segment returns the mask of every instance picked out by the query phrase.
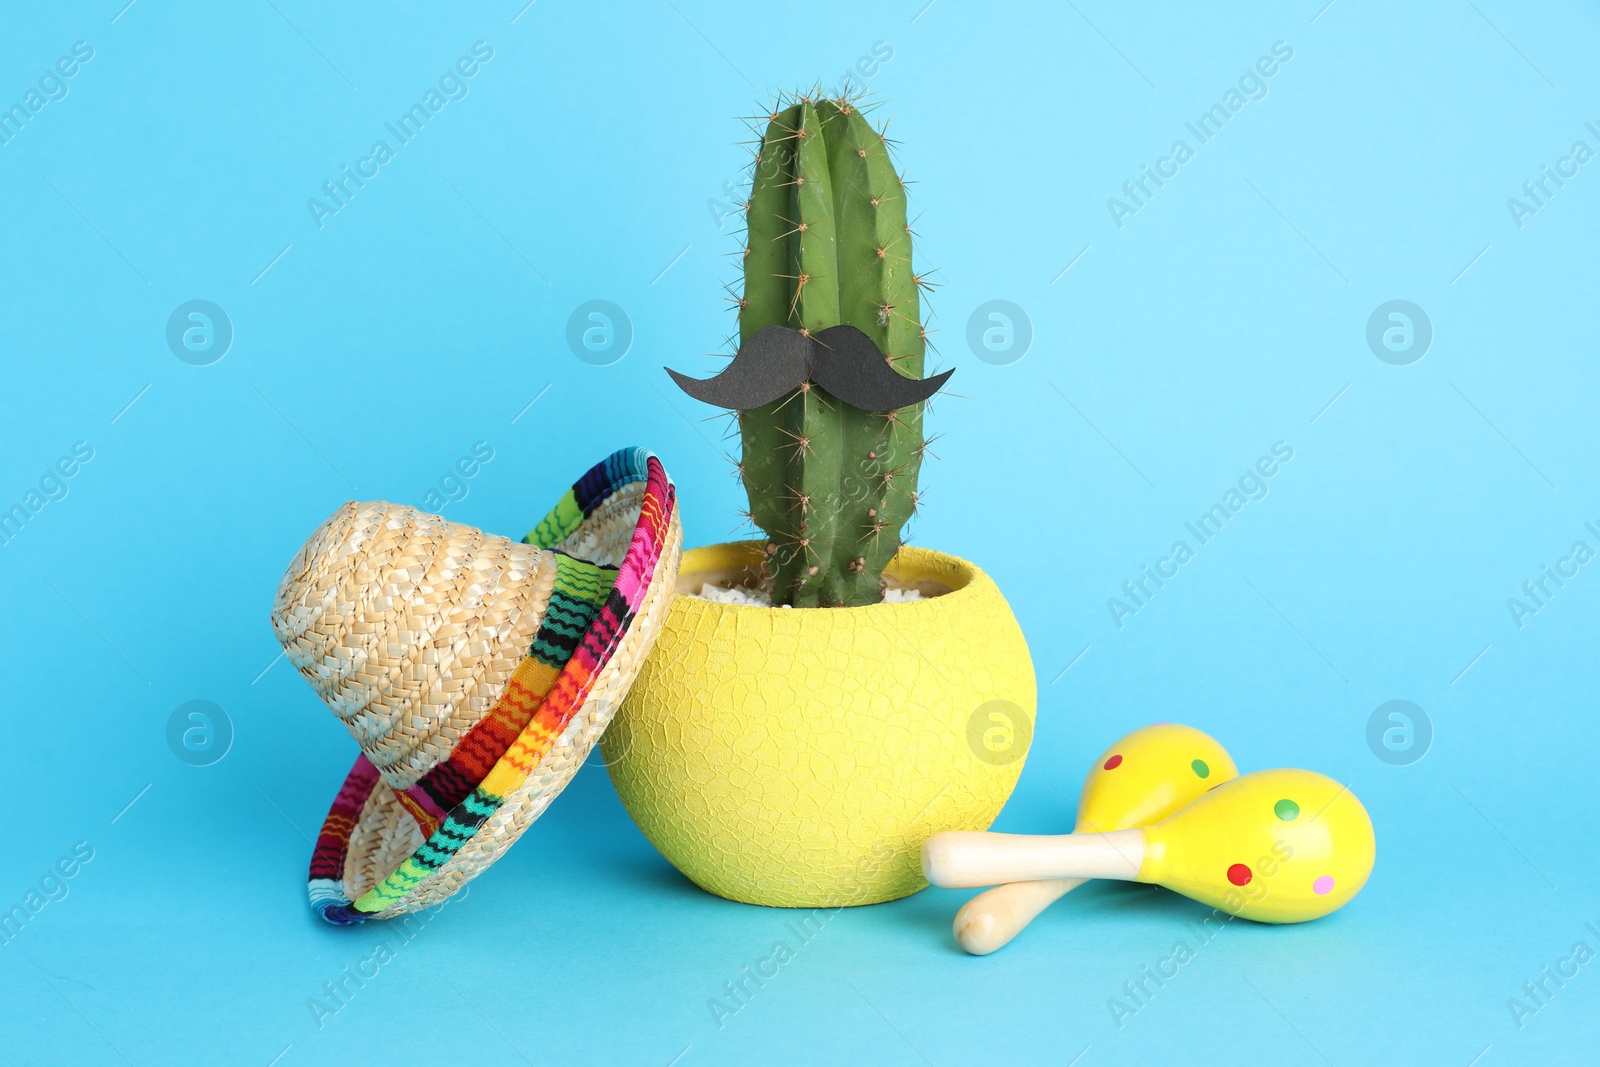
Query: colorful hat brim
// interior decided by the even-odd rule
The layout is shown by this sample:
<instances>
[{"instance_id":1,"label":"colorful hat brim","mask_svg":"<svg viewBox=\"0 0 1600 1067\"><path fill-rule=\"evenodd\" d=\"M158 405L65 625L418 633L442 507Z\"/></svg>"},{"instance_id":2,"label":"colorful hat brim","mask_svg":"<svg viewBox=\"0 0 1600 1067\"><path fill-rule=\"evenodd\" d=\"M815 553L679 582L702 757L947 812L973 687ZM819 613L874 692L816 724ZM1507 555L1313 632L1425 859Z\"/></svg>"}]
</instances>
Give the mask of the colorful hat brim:
<instances>
[{"instance_id":1,"label":"colorful hat brim","mask_svg":"<svg viewBox=\"0 0 1600 1067\"><path fill-rule=\"evenodd\" d=\"M585 520L624 487L642 482L646 485L630 543L612 581L607 572L573 597L576 611L568 626L587 615L588 622L570 644L570 653L537 701L531 717L471 790L447 810L426 802L456 790L440 788L429 794L425 781L397 796L427 834L425 842L390 873L353 901L346 895L344 875L352 836L382 775L364 754L356 759L325 820L311 860L308 890L313 910L330 924L347 925L407 910L418 888L442 871L532 773L583 706L601 672L626 637L652 583L675 519L675 490L659 461L648 450L623 449L590 469L523 541L552 550L577 532ZM525 681L549 670L557 656L539 656L538 638L518 674L532 663ZM507 720L491 711L480 726L495 720L484 734L473 728L481 749L498 747L492 732ZM577 576L610 570L579 560L571 572ZM583 593L593 598L593 613L582 610ZM451 761L467 747L465 737L451 753ZM455 761L453 774L458 780L463 761ZM514 677L506 687L523 684Z\"/></svg>"}]
</instances>

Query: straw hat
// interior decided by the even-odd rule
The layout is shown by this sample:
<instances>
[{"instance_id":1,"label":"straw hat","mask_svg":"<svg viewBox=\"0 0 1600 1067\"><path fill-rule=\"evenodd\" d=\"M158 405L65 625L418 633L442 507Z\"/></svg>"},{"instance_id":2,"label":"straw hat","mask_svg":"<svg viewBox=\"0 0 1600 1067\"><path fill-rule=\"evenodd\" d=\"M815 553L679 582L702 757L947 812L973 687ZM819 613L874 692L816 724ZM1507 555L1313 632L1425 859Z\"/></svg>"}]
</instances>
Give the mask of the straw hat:
<instances>
[{"instance_id":1,"label":"straw hat","mask_svg":"<svg viewBox=\"0 0 1600 1067\"><path fill-rule=\"evenodd\" d=\"M309 891L314 910L329 922L344 925L410 912L441 902L497 859L565 787L606 727L655 639L672 596L682 537L673 486L656 457L641 448L618 451L584 475L520 544L398 504L347 502L323 523L293 559L279 587L271 621L289 659L349 730L361 750L322 827L311 862Z\"/></svg>"}]
</instances>

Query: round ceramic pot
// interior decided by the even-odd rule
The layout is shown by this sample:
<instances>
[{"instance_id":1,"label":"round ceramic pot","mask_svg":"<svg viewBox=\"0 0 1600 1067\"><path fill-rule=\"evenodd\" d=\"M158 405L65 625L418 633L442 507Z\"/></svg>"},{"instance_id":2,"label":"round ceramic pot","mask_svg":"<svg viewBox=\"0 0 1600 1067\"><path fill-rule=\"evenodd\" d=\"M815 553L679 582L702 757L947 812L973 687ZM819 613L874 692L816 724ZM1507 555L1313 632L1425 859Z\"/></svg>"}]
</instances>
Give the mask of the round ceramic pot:
<instances>
[{"instance_id":1,"label":"round ceramic pot","mask_svg":"<svg viewBox=\"0 0 1600 1067\"><path fill-rule=\"evenodd\" d=\"M762 545L748 541L687 551L665 626L601 744L610 774L626 809L655 848L705 890L736 901L785 907L833 907L894 900L922 889L919 847L935 831L987 829L1002 808L1019 777L1033 731L1036 702L1035 674L1023 635L998 587L979 569L962 559L924 549L902 548L887 571L892 585L920 588L927 599L849 608L788 609L727 604L681 595L709 581L733 583L760 573Z\"/></svg>"}]
</instances>

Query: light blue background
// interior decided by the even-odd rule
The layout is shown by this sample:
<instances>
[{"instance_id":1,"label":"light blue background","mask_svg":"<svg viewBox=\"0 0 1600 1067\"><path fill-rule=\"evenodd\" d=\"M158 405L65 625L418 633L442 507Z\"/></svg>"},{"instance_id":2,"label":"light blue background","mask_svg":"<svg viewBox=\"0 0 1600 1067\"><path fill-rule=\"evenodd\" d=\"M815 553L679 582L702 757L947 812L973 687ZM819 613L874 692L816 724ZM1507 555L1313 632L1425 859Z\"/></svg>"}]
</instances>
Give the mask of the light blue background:
<instances>
[{"instance_id":1,"label":"light blue background","mask_svg":"<svg viewBox=\"0 0 1600 1067\"><path fill-rule=\"evenodd\" d=\"M1212 5L825 3L777 8L719 3L387 5L352 15L300 0L106 2L11 6L0 28L0 103L11 104L80 39L95 56L0 153L1 505L15 503L78 440L95 456L0 552L8 834L0 902L7 909L80 840L95 856L0 954L5 1059L23 1063L639 1063L1431 1063L1592 1063L1600 1030L1600 962L1591 962L1519 1028L1506 1003L1597 928L1595 646L1600 563L1590 563L1519 630L1505 602L1600 523L1593 318L1600 163L1590 163L1519 229L1505 203L1600 121L1593 5L1467 0ZM417 503L477 440L496 452L447 517L519 536L587 465L625 443L653 447L679 483L690 544L726 539L740 502L711 413L670 388L662 364L703 374L732 324L718 286L734 276L735 221L715 217L745 161L738 122L779 89L837 79L880 41L894 54L870 80L912 180L920 265L938 270L928 312L954 389L929 420L941 434L914 540L978 561L1010 597L1037 660L1041 704L1034 749L999 829L1064 832L1088 761L1128 728L1174 718L1214 732L1247 768L1306 765L1351 783L1377 823L1380 859L1367 890L1342 913L1300 928L1231 925L1119 1029L1106 1002L1187 934L1202 908L1155 889L1091 886L1055 908L999 955L969 959L948 934L961 892L842 912L720 1030L706 1002L784 937L788 914L716 900L683 880L641 838L594 764L512 851L319 1028L306 1001L370 954L378 930L317 924L303 896L309 845L355 746L278 654L266 617L283 566L319 520L346 498ZM1278 440L1295 459L1139 613L1117 628L1106 604ZM495 58L321 230L305 205L480 39ZM1120 230L1105 206L1279 40L1294 58ZM169 313L191 298L219 303L236 331L227 357L206 368L180 362L163 339ZM622 305L636 333L628 355L607 368L577 360L563 339L569 313L590 298ZM222 706L237 735L220 763L187 767L166 746L167 717L192 698ZM1367 316L1397 297L1425 308L1436 336L1420 363L1393 367L1366 347ZM1390 767L1367 748L1367 717L1391 698L1421 705L1436 734L1421 762ZM1026 309L1033 348L1008 367L981 362L964 342L968 315L991 298Z\"/></svg>"}]
</instances>

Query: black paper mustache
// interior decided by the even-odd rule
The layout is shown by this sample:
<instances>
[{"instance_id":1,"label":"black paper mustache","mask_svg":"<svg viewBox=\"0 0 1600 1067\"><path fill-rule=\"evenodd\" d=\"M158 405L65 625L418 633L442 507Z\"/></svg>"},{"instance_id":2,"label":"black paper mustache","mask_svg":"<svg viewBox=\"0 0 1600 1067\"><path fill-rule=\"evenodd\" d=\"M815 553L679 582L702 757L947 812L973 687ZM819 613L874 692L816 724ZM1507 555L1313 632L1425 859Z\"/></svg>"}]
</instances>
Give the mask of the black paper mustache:
<instances>
[{"instance_id":1,"label":"black paper mustache","mask_svg":"<svg viewBox=\"0 0 1600 1067\"><path fill-rule=\"evenodd\" d=\"M810 337L790 328L776 325L763 328L739 348L730 365L710 379L695 379L666 368L678 386L696 400L741 412L775 401L810 379L844 402L864 411L888 411L916 404L933 396L953 373L953 369L923 380L908 378L893 370L874 341L858 328L848 325L833 326Z\"/></svg>"}]
</instances>

